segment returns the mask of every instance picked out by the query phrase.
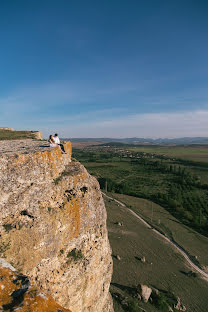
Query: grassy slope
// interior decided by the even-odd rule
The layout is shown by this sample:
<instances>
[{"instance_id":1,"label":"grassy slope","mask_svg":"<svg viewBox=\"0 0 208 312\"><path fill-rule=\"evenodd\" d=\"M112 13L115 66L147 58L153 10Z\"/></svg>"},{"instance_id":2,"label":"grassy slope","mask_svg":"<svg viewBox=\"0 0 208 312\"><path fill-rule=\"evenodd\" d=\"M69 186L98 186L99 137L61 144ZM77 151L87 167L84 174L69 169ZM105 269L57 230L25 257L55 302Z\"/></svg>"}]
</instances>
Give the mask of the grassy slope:
<instances>
[{"instance_id":1,"label":"grassy slope","mask_svg":"<svg viewBox=\"0 0 208 312\"><path fill-rule=\"evenodd\" d=\"M0 130L0 140L6 140L19 139L34 138L34 131L14 131Z\"/></svg>"},{"instance_id":2,"label":"grassy slope","mask_svg":"<svg viewBox=\"0 0 208 312\"><path fill-rule=\"evenodd\" d=\"M171 290L175 295L180 297L186 306L188 311L201 312L206 312L208 303L208 283L198 277L194 278L188 277L181 272L187 271L191 268L186 267L183 257L175 251L175 249L153 233L151 230L146 228L140 221L130 214L127 210L108 200L105 200L108 214L108 223L109 237L113 252L113 255L121 255L121 262L114 258L114 273L111 287L113 292L121 292L121 288L126 292L125 287L135 286L139 283L143 283L154 286L159 289L167 290ZM175 223L178 225L178 235L182 240L182 237L187 230L183 225ZM195 248L200 244L200 240L193 235L191 239ZM142 305L149 312L158 311L151 305ZM147 261L143 263L135 258L145 256ZM118 304L115 308L115 312L124 311ZM120 221L124 223L124 226L120 227L113 222ZM207 242L203 242L199 249L205 249L205 243L207 247ZM168 213L165 211L160 211L160 215ZM140 204L138 203L135 209L139 209ZM126 201L129 202L129 197L126 195ZM140 202L137 198L133 200ZM201 257L205 259L205 254Z\"/></svg>"},{"instance_id":3,"label":"grassy slope","mask_svg":"<svg viewBox=\"0 0 208 312\"><path fill-rule=\"evenodd\" d=\"M115 193L111 196L117 199L129 206L133 210L141 216L149 223L161 231L176 242L188 252L192 256L197 256L197 259L202 266L206 266L208 272L208 255L207 251L208 245L208 238L202 235L186 226L181 223L162 207L147 200L126 195L118 194Z\"/></svg>"}]
</instances>

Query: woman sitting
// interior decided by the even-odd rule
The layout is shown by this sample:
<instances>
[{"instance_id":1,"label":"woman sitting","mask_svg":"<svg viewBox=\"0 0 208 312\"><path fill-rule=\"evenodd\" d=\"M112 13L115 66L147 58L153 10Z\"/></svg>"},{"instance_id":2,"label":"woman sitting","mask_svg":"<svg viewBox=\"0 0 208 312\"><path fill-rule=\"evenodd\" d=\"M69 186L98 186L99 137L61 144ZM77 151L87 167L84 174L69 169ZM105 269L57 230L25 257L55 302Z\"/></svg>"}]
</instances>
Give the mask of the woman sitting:
<instances>
[{"instance_id":1,"label":"woman sitting","mask_svg":"<svg viewBox=\"0 0 208 312\"><path fill-rule=\"evenodd\" d=\"M59 145L57 144L56 144L54 139L52 135L50 135L49 138L48 143L49 141L49 146L51 147L55 147Z\"/></svg>"}]
</instances>

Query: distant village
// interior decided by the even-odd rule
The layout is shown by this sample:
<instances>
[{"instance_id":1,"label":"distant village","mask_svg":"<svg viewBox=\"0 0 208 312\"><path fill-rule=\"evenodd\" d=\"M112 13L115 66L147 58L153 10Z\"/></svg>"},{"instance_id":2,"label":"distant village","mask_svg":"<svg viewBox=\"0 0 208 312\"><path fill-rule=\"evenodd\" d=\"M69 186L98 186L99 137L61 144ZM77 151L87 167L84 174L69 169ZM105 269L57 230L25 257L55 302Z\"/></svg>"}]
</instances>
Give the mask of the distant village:
<instances>
[{"instance_id":1,"label":"distant village","mask_svg":"<svg viewBox=\"0 0 208 312\"><path fill-rule=\"evenodd\" d=\"M88 151L90 153L97 152L101 153L105 151L106 152L110 155L114 154L114 156L117 156L123 158L142 159L146 158L171 160L173 161L176 159L165 156L167 155L161 154L161 155L154 153L141 152L130 150L126 149L128 148L124 148L113 146L107 145L103 145L101 146L89 146L84 148L84 151Z\"/></svg>"}]
</instances>

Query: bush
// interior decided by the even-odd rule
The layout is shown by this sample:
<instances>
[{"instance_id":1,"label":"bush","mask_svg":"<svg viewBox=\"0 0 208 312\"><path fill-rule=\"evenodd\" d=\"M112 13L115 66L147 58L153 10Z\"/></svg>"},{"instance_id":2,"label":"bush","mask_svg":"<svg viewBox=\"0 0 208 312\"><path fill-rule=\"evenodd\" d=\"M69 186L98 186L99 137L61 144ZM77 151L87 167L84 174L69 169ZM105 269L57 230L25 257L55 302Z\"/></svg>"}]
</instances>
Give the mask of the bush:
<instances>
[{"instance_id":1,"label":"bush","mask_svg":"<svg viewBox=\"0 0 208 312\"><path fill-rule=\"evenodd\" d=\"M68 259L67 264L69 264L72 260L76 261L80 260L84 258L84 256L81 250L78 250L75 248L67 254L67 258L69 258L69 261Z\"/></svg>"},{"instance_id":2,"label":"bush","mask_svg":"<svg viewBox=\"0 0 208 312\"><path fill-rule=\"evenodd\" d=\"M140 311L138 301L139 300L133 299L129 301L127 311L132 312L136 312Z\"/></svg>"}]
</instances>

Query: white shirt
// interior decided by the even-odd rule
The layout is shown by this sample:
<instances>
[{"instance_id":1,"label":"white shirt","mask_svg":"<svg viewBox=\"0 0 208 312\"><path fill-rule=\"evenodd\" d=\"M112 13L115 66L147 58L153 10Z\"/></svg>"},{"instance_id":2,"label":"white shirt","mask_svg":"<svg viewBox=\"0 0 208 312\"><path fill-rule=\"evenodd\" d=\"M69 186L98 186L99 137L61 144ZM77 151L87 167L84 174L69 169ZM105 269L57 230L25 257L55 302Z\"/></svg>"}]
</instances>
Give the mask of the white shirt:
<instances>
[{"instance_id":1,"label":"white shirt","mask_svg":"<svg viewBox=\"0 0 208 312\"><path fill-rule=\"evenodd\" d=\"M56 144L60 144L60 139L57 137L53 137L54 140Z\"/></svg>"}]
</instances>

